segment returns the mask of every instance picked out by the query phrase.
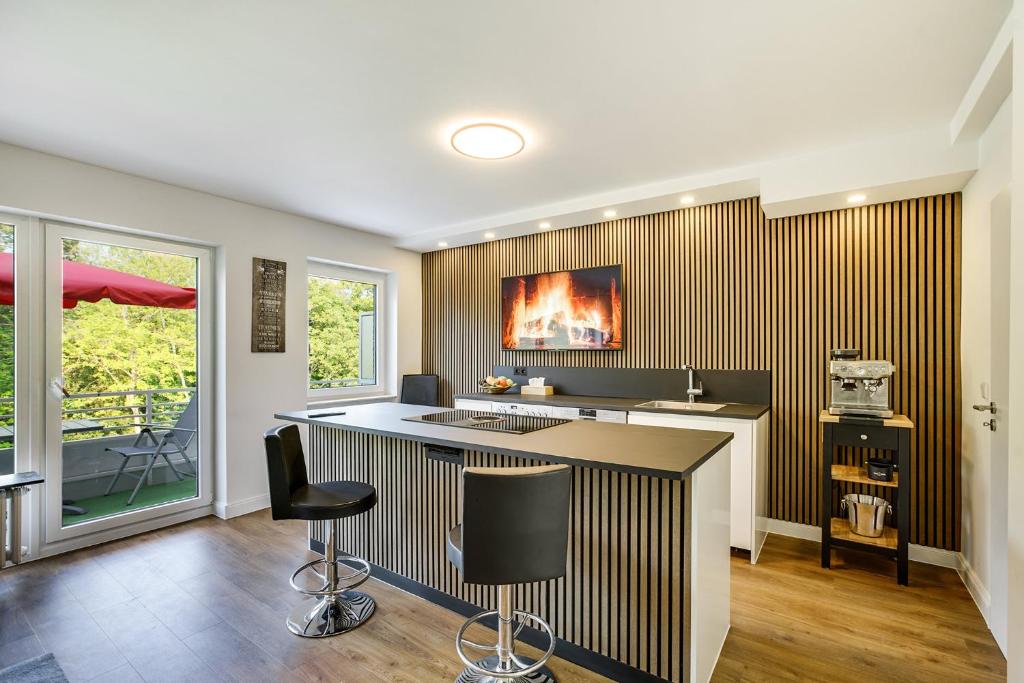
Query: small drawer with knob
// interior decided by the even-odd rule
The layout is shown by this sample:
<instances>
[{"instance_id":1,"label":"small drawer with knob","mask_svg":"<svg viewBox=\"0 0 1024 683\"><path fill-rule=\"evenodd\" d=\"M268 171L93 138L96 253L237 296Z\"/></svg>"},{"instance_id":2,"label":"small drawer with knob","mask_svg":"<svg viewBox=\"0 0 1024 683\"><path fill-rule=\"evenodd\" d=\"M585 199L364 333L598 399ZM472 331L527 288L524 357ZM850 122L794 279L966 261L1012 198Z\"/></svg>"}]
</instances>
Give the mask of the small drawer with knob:
<instances>
[{"instance_id":1,"label":"small drawer with knob","mask_svg":"<svg viewBox=\"0 0 1024 683\"><path fill-rule=\"evenodd\" d=\"M853 446L867 448L894 450L898 449L898 430L879 426L848 424L839 423L835 425L833 433L834 444L838 446Z\"/></svg>"}]
</instances>

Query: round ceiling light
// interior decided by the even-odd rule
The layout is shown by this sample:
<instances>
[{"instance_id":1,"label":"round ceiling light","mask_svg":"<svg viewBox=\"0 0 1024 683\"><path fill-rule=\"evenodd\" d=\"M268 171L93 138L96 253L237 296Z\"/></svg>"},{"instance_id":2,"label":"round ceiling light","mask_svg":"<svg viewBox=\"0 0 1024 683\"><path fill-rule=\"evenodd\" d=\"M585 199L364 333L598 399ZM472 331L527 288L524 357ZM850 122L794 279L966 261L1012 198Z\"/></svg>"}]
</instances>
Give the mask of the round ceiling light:
<instances>
[{"instance_id":1,"label":"round ceiling light","mask_svg":"<svg viewBox=\"0 0 1024 683\"><path fill-rule=\"evenodd\" d=\"M451 145L457 152L472 158L493 160L511 157L521 152L525 145L525 140L522 134L510 127L495 123L478 123L465 126L457 130L451 137Z\"/></svg>"}]
</instances>

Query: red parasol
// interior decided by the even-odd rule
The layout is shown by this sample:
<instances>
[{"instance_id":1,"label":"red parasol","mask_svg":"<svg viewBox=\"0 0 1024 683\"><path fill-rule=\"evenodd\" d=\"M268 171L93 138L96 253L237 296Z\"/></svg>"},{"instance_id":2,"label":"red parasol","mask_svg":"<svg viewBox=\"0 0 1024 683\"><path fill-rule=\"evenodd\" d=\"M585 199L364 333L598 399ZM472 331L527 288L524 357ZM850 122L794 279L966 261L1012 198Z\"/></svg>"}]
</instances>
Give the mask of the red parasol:
<instances>
[{"instance_id":1,"label":"red parasol","mask_svg":"<svg viewBox=\"0 0 1024 683\"><path fill-rule=\"evenodd\" d=\"M180 309L193 309L196 305L196 289L179 287L154 280L101 267L65 260L63 264L63 308L74 308L79 301L94 302L107 298L118 304ZM0 252L0 304L12 305L14 301L13 274L13 254Z\"/></svg>"}]
</instances>

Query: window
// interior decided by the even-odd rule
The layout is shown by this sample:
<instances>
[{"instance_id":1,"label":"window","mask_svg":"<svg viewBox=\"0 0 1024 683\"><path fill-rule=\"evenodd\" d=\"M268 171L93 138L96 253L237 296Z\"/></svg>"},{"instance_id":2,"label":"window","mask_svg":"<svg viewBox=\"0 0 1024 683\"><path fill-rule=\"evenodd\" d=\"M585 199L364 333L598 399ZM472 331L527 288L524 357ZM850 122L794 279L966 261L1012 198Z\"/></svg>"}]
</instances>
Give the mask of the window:
<instances>
[{"instance_id":1,"label":"window","mask_svg":"<svg viewBox=\"0 0 1024 683\"><path fill-rule=\"evenodd\" d=\"M357 270L311 261L308 279L308 359L309 389L311 395L372 393L381 390L383 383L382 325L381 304L384 293L384 275L374 272Z\"/></svg>"}]
</instances>

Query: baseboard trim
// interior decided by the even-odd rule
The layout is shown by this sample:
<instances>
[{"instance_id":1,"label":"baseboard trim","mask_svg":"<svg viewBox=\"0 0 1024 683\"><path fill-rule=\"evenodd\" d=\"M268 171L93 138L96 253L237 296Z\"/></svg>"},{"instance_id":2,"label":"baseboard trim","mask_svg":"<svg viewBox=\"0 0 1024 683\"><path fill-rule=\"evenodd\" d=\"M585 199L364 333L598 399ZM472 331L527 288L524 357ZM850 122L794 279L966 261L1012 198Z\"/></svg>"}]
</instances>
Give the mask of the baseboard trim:
<instances>
[{"instance_id":1,"label":"baseboard trim","mask_svg":"<svg viewBox=\"0 0 1024 683\"><path fill-rule=\"evenodd\" d=\"M990 614L991 612L991 597L989 591L984 585L972 566L962 552L958 554L960 564L958 572L964 584L990 629L991 630Z\"/></svg>"},{"instance_id":2,"label":"baseboard trim","mask_svg":"<svg viewBox=\"0 0 1024 683\"><path fill-rule=\"evenodd\" d=\"M264 494L237 501L228 503L220 501L215 501L213 506L215 515L220 518L227 519L240 516L270 507L270 501L269 494Z\"/></svg>"},{"instance_id":3,"label":"baseboard trim","mask_svg":"<svg viewBox=\"0 0 1024 683\"><path fill-rule=\"evenodd\" d=\"M821 537L821 531L819 527L769 518L766 521L766 529L769 534L773 534L812 541L820 543Z\"/></svg>"},{"instance_id":4,"label":"baseboard trim","mask_svg":"<svg viewBox=\"0 0 1024 683\"><path fill-rule=\"evenodd\" d=\"M910 544L909 549L909 556L910 560L919 562L949 568L959 572L961 566L960 559L960 555L958 552L920 545Z\"/></svg>"},{"instance_id":5,"label":"baseboard trim","mask_svg":"<svg viewBox=\"0 0 1024 683\"><path fill-rule=\"evenodd\" d=\"M959 552L952 551L914 544L909 544L909 560L952 569L960 572L962 565ZM820 527L774 519L767 519L766 528L769 533L812 541L820 543L821 539L821 532Z\"/></svg>"}]
</instances>

